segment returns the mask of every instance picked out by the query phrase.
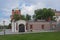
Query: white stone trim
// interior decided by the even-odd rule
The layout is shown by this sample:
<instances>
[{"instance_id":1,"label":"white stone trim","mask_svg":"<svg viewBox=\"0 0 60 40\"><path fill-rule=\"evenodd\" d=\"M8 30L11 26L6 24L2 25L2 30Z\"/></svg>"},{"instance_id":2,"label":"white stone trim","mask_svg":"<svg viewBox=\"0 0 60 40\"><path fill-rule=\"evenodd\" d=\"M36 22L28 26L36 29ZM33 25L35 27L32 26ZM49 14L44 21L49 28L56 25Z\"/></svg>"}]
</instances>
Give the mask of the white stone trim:
<instances>
[{"instance_id":1,"label":"white stone trim","mask_svg":"<svg viewBox=\"0 0 60 40\"><path fill-rule=\"evenodd\" d=\"M25 33L27 31L26 28L26 21L22 20L18 20L20 21L12 22L12 32L19 32L19 26L20 24L24 24L25 28ZM16 30L16 23L18 23L18 30Z\"/></svg>"}]
</instances>

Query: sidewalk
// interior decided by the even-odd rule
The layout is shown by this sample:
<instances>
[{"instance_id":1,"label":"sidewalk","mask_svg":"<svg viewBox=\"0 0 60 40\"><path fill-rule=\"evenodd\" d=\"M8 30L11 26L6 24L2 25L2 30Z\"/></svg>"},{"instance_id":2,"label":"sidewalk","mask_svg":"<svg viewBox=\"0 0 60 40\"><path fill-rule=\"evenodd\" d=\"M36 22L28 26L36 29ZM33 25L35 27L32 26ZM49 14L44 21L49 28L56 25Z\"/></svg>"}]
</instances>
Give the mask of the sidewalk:
<instances>
[{"instance_id":1,"label":"sidewalk","mask_svg":"<svg viewBox=\"0 0 60 40\"><path fill-rule=\"evenodd\" d=\"M38 32L39 31L33 32L13 32L9 29L6 29L5 32L5 34L24 34L31 33L35 33L46 32L54 32L54 30L50 30L46 31L43 30ZM4 35L4 31L2 31L1 30L0 35Z\"/></svg>"}]
</instances>

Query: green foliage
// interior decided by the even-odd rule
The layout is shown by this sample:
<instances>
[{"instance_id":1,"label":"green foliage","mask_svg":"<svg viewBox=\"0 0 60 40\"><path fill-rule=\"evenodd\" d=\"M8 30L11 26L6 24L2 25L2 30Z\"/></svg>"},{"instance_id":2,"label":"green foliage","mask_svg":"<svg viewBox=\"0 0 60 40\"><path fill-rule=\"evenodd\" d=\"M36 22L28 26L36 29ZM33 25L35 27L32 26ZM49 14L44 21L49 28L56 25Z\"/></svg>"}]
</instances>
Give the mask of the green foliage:
<instances>
[{"instance_id":1,"label":"green foliage","mask_svg":"<svg viewBox=\"0 0 60 40\"><path fill-rule=\"evenodd\" d=\"M25 15L20 15L16 13L14 13L13 17L14 21L17 21L21 19L22 20L31 20L31 16L27 14L26 13L26 18ZM12 20L11 21L12 23Z\"/></svg>"},{"instance_id":2,"label":"green foliage","mask_svg":"<svg viewBox=\"0 0 60 40\"><path fill-rule=\"evenodd\" d=\"M31 20L31 16L27 14L26 15L26 20Z\"/></svg>"},{"instance_id":3,"label":"green foliage","mask_svg":"<svg viewBox=\"0 0 60 40\"><path fill-rule=\"evenodd\" d=\"M43 19L48 20L46 19L51 18L51 20L53 20L53 16L55 16L55 12L50 8L49 9L45 8L41 9L39 9L35 10L35 14L33 15L35 15L35 19Z\"/></svg>"},{"instance_id":4,"label":"green foliage","mask_svg":"<svg viewBox=\"0 0 60 40\"><path fill-rule=\"evenodd\" d=\"M22 20L26 20L26 19L24 15L20 15Z\"/></svg>"},{"instance_id":5,"label":"green foliage","mask_svg":"<svg viewBox=\"0 0 60 40\"><path fill-rule=\"evenodd\" d=\"M11 22L8 26L8 29L11 29L12 25L11 27Z\"/></svg>"},{"instance_id":6,"label":"green foliage","mask_svg":"<svg viewBox=\"0 0 60 40\"><path fill-rule=\"evenodd\" d=\"M25 16L23 15L15 14L14 13L13 18L15 21L22 20L26 20Z\"/></svg>"},{"instance_id":7,"label":"green foliage","mask_svg":"<svg viewBox=\"0 0 60 40\"><path fill-rule=\"evenodd\" d=\"M7 30L8 26L9 25L0 25L0 29L3 29L5 27Z\"/></svg>"},{"instance_id":8,"label":"green foliage","mask_svg":"<svg viewBox=\"0 0 60 40\"><path fill-rule=\"evenodd\" d=\"M6 28L4 29L8 29L8 25L3 26Z\"/></svg>"},{"instance_id":9,"label":"green foliage","mask_svg":"<svg viewBox=\"0 0 60 40\"><path fill-rule=\"evenodd\" d=\"M15 13L13 16L13 18L15 21L20 20L21 17L19 17L21 16Z\"/></svg>"}]
</instances>

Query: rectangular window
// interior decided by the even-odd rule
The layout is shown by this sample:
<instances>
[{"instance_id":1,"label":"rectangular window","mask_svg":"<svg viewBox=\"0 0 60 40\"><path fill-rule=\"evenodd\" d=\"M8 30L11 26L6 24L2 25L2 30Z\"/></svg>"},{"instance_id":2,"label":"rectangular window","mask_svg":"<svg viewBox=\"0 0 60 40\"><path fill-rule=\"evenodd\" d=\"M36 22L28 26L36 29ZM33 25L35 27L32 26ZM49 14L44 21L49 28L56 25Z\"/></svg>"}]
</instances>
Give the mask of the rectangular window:
<instances>
[{"instance_id":1,"label":"rectangular window","mask_svg":"<svg viewBox=\"0 0 60 40\"><path fill-rule=\"evenodd\" d=\"M41 29L44 29L44 25L40 26L43 28Z\"/></svg>"},{"instance_id":2,"label":"rectangular window","mask_svg":"<svg viewBox=\"0 0 60 40\"><path fill-rule=\"evenodd\" d=\"M33 27L34 26L30 25L30 31L32 32Z\"/></svg>"},{"instance_id":3,"label":"rectangular window","mask_svg":"<svg viewBox=\"0 0 60 40\"><path fill-rule=\"evenodd\" d=\"M32 25L30 25L30 29L32 29Z\"/></svg>"}]
</instances>

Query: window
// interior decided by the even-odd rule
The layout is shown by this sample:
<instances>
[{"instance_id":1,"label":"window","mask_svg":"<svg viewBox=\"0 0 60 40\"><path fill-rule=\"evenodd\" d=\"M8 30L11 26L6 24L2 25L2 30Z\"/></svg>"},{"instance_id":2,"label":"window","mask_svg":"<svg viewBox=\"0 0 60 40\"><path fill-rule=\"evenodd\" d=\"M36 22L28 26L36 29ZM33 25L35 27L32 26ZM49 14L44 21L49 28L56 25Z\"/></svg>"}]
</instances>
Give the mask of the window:
<instances>
[{"instance_id":1,"label":"window","mask_svg":"<svg viewBox=\"0 0 60 40\"><path fill-rule=\"evenodd\" d=\"M32 29L32 25L30 25L30 29Z\"/></svg>"},{"instance_id":2,"label":"window","mask_svg":"<svg viewBox=\"0 0 60 40\"><path fill-rule=\"evenodd\" d=\"M44 29L44 25L40 26L43 28L41 29Z\"/></svg>"},{"instance_id":3,"label":"window","mask_svg":"<svg viewBox=\"0 0 60 40\"><path fill-rule=\"evenodd\" d=\"M30 25L30 31L32 32L33 27L34 26Z\"/></svg>"}]
</instances>

